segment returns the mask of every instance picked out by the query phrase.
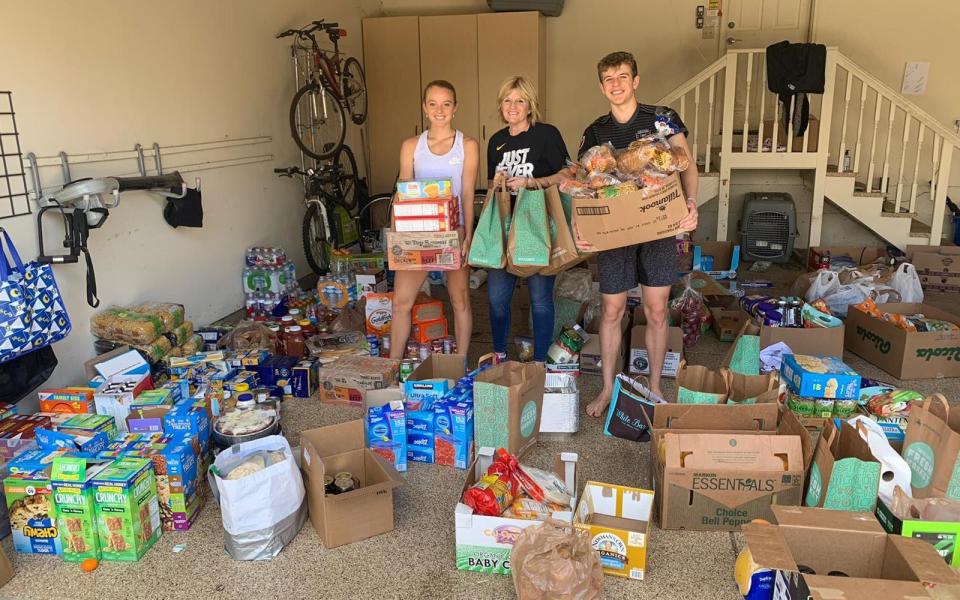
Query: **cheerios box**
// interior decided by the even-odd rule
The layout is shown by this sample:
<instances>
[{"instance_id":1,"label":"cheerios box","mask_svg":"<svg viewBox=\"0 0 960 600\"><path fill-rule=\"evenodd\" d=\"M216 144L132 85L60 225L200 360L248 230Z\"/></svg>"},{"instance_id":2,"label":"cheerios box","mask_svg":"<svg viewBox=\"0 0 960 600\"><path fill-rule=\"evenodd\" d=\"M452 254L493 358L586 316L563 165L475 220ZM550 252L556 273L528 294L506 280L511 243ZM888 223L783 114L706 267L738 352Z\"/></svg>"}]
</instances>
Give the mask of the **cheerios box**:
<instances>
[{"instance_id":1,"label":"cheerios box","mask_svg":"<svg viewBox=\"0 0 960 600\"><path fill-rule=\"evenodd\" d=\"M859 399L861 376L836 356L816 356L796 354L786 354L781 365L781 376L791 390L799 396L819 398Z\"/></svg>"},{"instance_id":2,"label":"cheerios box","mask_svg":"<svg viewBox=\"0 0 960 600\"><path fill-rule=\"evenodd\" d=\"M51 487L53 494L53 500L57 515L56 520L63 547L63 559L68 562L80 562L89 558L98 560L102 557L96 518L94 496L91 480L101 471L109 465L111 461L100 461L83 458L63 456L54 459L51 476Z\"/></svg>"},{"instance_id":3,"label":"cheerios box","mask_svg":"<svg viewBox=\"0 0 960 600\"><path fill-rule=\"evenodd\" d=\"M473 514L473 509L460 501L455 508L456 565L461 570L507 575L511 575L510 556L513 545L524 529L542 521L520 519L501 516L497 517ZM555 457L554 472L564 481L567 488L572 494L576 494L576 470L578 458L577 453L560 453ZM477 457L472 464L460 494L462 500L463 493L483 477L493 460L494 449L489 447L477 448ZM552 517L568 523L572 521L576 498L574 497L569 511L552 513Z\"/></svg>"},{"instance_id":4,"label":"cheerios box","mask_svg":"<svg viewBox=\"0 0 960 600\"><path fill-rule=\"evenodd\" d=\"M150 460L139 458L120 458L109 465L92 480L98 529L103 560L124 561L137 561L154 545L161 535L161 524L157 490L153 467Z\"/></svg>"},{"instance_id":5,"label":"cheerios box","mask_svg":"<svg viewBox=\"0 0 960 600\"><path fill-rule=\"evenodd\" d=\"M12 474L4 479L3 488L8 510L14 550L21 553L50 554L58 555L62 553L61 537L56 522L56 509L52 497L49 464L40 472Z\"/></svg>"}]
</instances>

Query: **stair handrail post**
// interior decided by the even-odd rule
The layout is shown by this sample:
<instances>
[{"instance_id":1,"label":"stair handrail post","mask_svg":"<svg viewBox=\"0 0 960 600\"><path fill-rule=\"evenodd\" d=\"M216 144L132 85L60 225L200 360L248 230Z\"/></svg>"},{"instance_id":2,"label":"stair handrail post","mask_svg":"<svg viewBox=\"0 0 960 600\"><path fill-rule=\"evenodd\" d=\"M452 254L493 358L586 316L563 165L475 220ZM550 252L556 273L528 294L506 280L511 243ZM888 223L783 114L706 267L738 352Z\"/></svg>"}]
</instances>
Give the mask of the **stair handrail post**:
<instances>
[{"instance_id":1,"label":"stair handrail post","mask_svg":"<svg viewBox=\"0 0 960 600\"><path fill-rule=\"evenodd\" d=\"M731 175L730 158L733 147L733 132L735 100L739 52L727 52L725 68L723 109L719 176L718 211L716 241L727 241Z\"/></svg>"},{"instance_id":2,"label":"stair handrail post","mask_svg":"<svg viewBox=\"0 0 960 600\"><path fill-rule=\"evenodd\" d=\"M940 159L938 167L938 172L934 174L936 181L935 195L933 209L933 215L929 240L930 245L940 245L949 183L950 179L952 158L955 146L944 139L940 149Z\"/></svg>"},{"instance_id":3,"label":"stair handrail post","mask_svg":"<svg viewBox=\"0 0 960 600\"><path fill-rule=\"evenodd\" d=\"M811 216L808 243L808 247L820 245L821 239L826 178L829 155L829 137L831 132L834 107L837 67L837 60L838 50L834 47L828 47L825 68L824 90L821 100L821 110L820 127L818 134L817 156L812 199Z\"/></svg>"}]
</instances>

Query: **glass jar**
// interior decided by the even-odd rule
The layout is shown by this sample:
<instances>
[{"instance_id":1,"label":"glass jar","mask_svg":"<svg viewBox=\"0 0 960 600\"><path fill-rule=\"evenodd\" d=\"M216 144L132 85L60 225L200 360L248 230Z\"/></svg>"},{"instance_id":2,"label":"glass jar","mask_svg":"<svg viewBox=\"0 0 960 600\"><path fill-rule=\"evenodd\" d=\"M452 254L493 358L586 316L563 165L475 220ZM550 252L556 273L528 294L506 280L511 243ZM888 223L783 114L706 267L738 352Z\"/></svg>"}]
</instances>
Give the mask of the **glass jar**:
<instances>
[{"instance_id":1,"label":"glass jar","mask_svg":"<svg viewBox=\"0 0 960 600\"><path fill-rule=\"evenodd\" d=\"M287 328L284 336L285 350L285 354L288 356L303 357L306 351L305 340L302 328L298 325L294 325Z\"/></svg>"}]
</instances>

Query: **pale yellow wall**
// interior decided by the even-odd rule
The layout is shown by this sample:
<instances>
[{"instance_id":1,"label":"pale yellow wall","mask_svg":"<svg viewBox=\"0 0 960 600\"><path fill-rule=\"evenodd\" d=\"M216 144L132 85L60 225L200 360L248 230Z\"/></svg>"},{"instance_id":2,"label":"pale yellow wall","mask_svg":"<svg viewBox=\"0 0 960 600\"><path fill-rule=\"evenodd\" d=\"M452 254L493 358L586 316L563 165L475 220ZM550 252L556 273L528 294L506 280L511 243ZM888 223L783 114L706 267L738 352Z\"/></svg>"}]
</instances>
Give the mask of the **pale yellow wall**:
<instances>
[{"instance_id":1,"label":"pale yellow wall","mask_svg":"<svg viewBox=\"0 0 960 600\"><path fill-rule=\"evenodd\" d=\"M0 22L0 89L12 89L23 150L43 156L131 149L137 141L148 147L155 141L163 146L256 136L273 136L273 143L259 147L257 154L274 154L272 162L202 171L205 228L173 230L162 220L160 196L126 193L103 228L92 233L90 242L103 306L149 299L183 302L190 318L200 325L238 308L243 303L240 274L245 247L254 244L281 244L291 253L302 276L307 270L300 245L301 192L297 184L275 178L272 168L293 163L298 155L288 133L287 113L293 87L288 47L274 37L275 32L322 17L339 20L349 33L343 47L359 55L361 3L330 0L163 0L106 0L22 2L3 0ZM80 381L83 361L94 354L81 264L54 267L75 328L68 338L54 347L61 362L50 384L68 384ZM0 220L0 225L10 232L25 258L37 255L35 221L31 216ZM134 171L136 163L128 161L98 169L76 164L73 177ZM59 178L57 169L45 169L44 178L48 184ZM351 127L348 141L359 151L357 128ZM197 157L165 157L165 166ZM51 242L56 245L63 236L50 227Z\"/></svg>"}]
</instances>

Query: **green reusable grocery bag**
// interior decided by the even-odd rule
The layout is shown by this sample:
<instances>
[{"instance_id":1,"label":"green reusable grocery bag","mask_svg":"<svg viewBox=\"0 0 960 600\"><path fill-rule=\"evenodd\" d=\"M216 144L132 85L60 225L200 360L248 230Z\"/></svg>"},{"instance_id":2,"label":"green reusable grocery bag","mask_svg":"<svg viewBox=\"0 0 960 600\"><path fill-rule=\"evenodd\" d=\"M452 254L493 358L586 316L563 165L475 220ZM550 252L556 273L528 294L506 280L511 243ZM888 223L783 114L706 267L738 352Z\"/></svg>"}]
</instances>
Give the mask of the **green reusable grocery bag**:
<instances>
[{"instance_id":1,"label":"green reusable grocery bag","mask_svg":"<svg viewBox=\"0 0 960 600\"><path fill-rule=\"evenodd\" d=\"M518 194L508 237L508 266L521 268L530 266L545 267L550 264L551 246L545 194L543 189L532 190L521 188Z\"/></svg>"},{"instance_id":2,"label":"green reusable grocery bag","mask_svg":"<svg viewBox=\"0 0 960 600\"><path fill-rule=\"evenodd\" d=\"M506 264L504 221L497 195L504 194L509 194L504 187L499 190L493 189L489 190L482 209L479 221L474 231L467 262L473 267L502 269Z\"/></svg>"}]
</instances>

